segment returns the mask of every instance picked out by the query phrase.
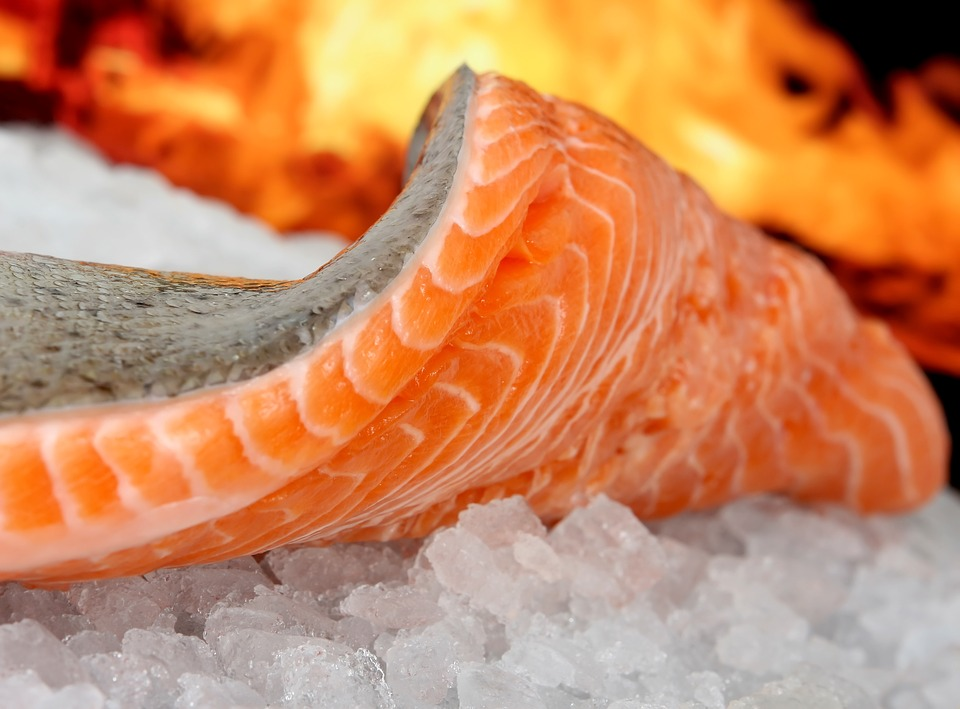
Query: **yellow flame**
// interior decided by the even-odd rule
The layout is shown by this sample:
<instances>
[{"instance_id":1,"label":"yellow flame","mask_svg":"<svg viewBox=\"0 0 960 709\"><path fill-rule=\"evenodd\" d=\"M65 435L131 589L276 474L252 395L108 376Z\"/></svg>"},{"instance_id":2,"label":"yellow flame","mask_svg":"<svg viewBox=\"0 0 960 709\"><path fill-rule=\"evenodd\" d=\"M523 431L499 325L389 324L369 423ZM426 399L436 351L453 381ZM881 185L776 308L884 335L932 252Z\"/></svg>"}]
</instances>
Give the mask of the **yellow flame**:
<instances>
[{"instance_id":1,"label":"yellow flame","mask_svg":"<svg viewBox=\"0 0 960 709\"><path fill-rule=\"evenodd\" d=\"M0 78L18 78L26 75L29 70L31 60L32 34L29 23L10 14L0 11Z\"/></svg>"}]
</instances>

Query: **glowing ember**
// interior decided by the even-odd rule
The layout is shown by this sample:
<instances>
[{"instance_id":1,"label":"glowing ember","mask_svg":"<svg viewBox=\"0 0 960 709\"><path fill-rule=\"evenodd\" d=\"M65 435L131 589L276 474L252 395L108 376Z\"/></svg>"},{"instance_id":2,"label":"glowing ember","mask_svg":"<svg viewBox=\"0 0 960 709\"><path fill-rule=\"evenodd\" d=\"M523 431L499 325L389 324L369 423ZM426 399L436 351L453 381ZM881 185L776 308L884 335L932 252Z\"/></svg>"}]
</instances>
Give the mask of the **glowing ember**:
<instances>
[{"instance_id":1,"label":"glowing ember","mask_svg":"<svg viewBox=\"0 0 960 709\"><path fill-rule=\"evenodd\" d=\"M380 214L399 188L401 147L427 95L460 62L517 76L539 88L592 105L624 125L667 159L696 177L726 209L776 232L788 234L826 258L860 306L887 319L924 364L960 373L960 127L943 108L960 106L960 67L943 61L917 74L893 77L888 111L873 101L855 57L838 39L808 23L792 4L779 0L659 0L606 2L391 3L386 0L299 0L197 3L186 0L0 0L0 77L20 77L32 87L60 92L60 118L116 159L153 165L175 182L226 200L282 229L329 228L356 236Z\"/></svg>"}]
</instances>

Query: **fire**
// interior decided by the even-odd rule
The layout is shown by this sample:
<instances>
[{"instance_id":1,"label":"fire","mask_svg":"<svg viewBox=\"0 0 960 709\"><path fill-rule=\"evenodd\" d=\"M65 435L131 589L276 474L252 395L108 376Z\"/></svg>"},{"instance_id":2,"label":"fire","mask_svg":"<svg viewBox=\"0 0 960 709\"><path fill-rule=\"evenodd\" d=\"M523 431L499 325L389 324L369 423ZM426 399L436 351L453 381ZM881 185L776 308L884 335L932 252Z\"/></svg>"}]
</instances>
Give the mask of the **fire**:
<instances>
[{"instance_id":1,"label":"fire","mask_svg":"<svg viewBox=\"0 0 960 709\"><path fill-rule=\"evenodd\" d=\"M427 96L454 67L465 60L478 70L495 69L543 90L581 101L617 120L671 162L694 176L726 210L798 241L824 257L862 309L884 316L924 364L960 374L960 127L943 107L960 107L960 66L943 61L892 79L885 106L874 99L857 61L842 41L806 20L794 4L780 0L622 0L604 3L495 0L488 3L397 3L380 0L220 0L200 3L183 0L0 0L0 79L18 77L36 92L57 92L59 118L115 159L152 165L177 183L228 201L284 230L324 227L355 237L379 215L399 189L402 146Z\"/></svg>"},{"instance_id":2,"label":"fire","mask_svg":"<svg viewBox=\"0 0 960 709\"><path fill-rule=\"evenodd\" d=\"M106 3L71 0L21 1L30 8L0 14L0 28L18 38L18 46L35 47L32 55L15 49L16 56L0 69L21 67L24 83L39 91L57 90L59 97L58 119L92 142L114 160L153 166L175 183L231 203L285 231L316 227L357 236L388 206L401 186L402 152L400 141L375 124L355 125L351 146L311 139L306 109L311 101L303 46L289 40L305 16L304 2L205 2L200 4L122 0ZM31 71L32 63L52 65L50 72ZM13 2L0 0L0 11Z\"/></svg>"}]
</instances>

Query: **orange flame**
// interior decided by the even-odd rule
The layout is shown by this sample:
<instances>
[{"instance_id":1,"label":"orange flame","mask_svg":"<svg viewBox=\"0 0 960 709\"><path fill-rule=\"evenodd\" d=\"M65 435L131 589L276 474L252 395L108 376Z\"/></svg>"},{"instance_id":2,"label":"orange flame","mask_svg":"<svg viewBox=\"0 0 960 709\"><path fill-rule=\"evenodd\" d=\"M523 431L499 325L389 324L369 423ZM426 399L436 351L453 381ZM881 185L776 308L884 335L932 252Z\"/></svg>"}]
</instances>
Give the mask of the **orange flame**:
<instances>
[{"instance_id":1,"label":"orange flame","mask_svg":"<svg viewBox=\"0 0 960 709\"><path fill-rule=\"evenodd\" d=\"M839 39L807 21L793 4L779 0L617 0L610 2L497 0L489 3L396 3L383 0L221 0L199 3L188 0L112 0L109 11L90 14L94 0L0 0L0 6L42 6L61 20L57 33L87 33L75 64L36 58L43 51L57 52L50 40L33 40L22 9L0 17L0 78L19 72L38 87L46 76L61 94L60 118L115 158L155 166L175 182L228 201L284 230L321 227L356 236L381 213L399 188L400 149L427 95L459 62L516 76L540 89L584 102L617 120L674 164L693 175L725 209L776 232L786 233L823 256L863 310L883 315L923 363L960 374L960 128L941 106L960 106L960 66L946 62L932 64L919 74L893 77L886 111L872 97L857 60ZM66 21L77 7L88 8L89 28Z\"/></svg>"}]
</instances>

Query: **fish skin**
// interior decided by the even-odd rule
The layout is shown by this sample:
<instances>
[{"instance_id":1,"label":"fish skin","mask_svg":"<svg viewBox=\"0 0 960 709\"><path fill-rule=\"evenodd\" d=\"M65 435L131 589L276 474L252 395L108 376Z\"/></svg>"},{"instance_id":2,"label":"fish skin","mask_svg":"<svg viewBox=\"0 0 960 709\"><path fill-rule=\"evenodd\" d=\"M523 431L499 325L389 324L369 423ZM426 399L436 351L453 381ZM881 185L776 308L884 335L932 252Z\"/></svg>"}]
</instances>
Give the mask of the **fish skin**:
<instances>
[{"instance_id":1,"label":"fish skin","mask_svg":"<svg viewBox=\"0 0 960 709\"><path fill-rule=\"evenodd\" d=\"M700 189L609 121L580 106L540 95L522 84L493 74L478 76L471 94L455 176L438 217L416 251L386 287L303 354L245 381L160 399L49 411L0 421L0 578L47 584L136 573L258 552L287 543L367 540L422 535L452 520L469 503L522 494L542 517L552 521L601 491L630 505L645 518L716 505L741 495L780 491L802 500L838 502L865 513L906 510L928 500L945 481L948 440L940 406L919 370L882 324L859 317L826 271L815 259L719 212Z\"/></svg>"}]
</instances>

